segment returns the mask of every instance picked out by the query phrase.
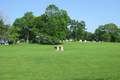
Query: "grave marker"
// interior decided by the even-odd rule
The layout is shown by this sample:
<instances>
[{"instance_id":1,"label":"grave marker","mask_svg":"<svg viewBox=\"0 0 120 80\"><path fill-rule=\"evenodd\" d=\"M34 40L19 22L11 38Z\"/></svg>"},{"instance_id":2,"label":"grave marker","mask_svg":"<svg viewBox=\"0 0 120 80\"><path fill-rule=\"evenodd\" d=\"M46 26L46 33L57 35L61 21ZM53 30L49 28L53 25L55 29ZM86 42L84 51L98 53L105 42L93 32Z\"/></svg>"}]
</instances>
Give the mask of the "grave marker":
<instances>
[{"instance_id":1,"label":"grave marker","mask_svg":"<svg viewBox=\"0 0 120 80\"><path fill-rule=\"evenodd\" d=\"M58 51L63 51L63 49L64 51L63 46L55 46L57 47L53 47Z\"/></svg>"}]
</instances>

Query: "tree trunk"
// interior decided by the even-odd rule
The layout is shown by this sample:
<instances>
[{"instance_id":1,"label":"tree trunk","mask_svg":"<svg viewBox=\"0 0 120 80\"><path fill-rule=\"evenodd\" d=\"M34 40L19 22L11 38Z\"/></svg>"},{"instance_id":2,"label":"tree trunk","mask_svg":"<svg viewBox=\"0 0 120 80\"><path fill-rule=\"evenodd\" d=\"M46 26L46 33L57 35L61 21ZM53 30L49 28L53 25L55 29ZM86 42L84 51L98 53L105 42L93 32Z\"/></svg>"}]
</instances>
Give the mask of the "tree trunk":
<instances>
[{"instance_id":1,"label":"tree trunk","mask_svg":"<svg viewBox=\"0 0 120 80\"><path fill-rule=\"evenodd\" d=\"M53 41L52 44L55 44L55 41Z\"/></svg>"},{"instance_id":2,"label":"tree trunk","mask_svg":"<svg viewBox=\"0 0 120 80\"><path fill-rule=\"evenodd\" d=\"M28 35L27 38L27 44L29 42L28 39Z\"/></svg>"},{"instance_id":3,"label":"tree trunk","mask_svg":"<svg viewBox=\"0 0 120 80\"><path fill-rule=\"evenodd\" d=\"M29 36L29 32L27 35L27 44L29 41L28 40Z\"/></svg>"},{"instance_id":4,"label":"tree trunk","mask_svg":"<svg viewBox=\"0 0 120 80\"><path fill-rule=\"evenodd\" d=\"M6 41L4 38L4 43L5 45Z\"/></svg>"}]
</instances>

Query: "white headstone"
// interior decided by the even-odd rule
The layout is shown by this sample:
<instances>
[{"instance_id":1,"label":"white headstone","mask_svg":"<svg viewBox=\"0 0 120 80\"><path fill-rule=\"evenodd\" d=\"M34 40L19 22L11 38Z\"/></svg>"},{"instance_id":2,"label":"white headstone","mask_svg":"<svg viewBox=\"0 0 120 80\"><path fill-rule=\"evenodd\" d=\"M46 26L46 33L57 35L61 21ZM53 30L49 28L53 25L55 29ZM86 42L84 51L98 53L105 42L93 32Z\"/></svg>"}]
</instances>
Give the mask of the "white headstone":
<instances>
[{"instance_id":1,"label":"white headstone","mask_svg":"<svg viewBox=\"0 0 120 80\"><path fill-rule=\"evenodd\" d=\"M16 42L19 43L19 41Z\"/></svg>"},{"instance_id":2,"label":"white headstone","mask_svg":"<svg viewBox=\"0 0 120 80\"><path fill-rule=\"evenodd\" d=\"M73 41L73 39L70 39L70 41Z\"/></svg>"},{"instance_id":3,"label":"white headstone","mask_svg":"<svg viewBox=\"0 0 120 80\"><path fill-rule=\"evenodd\" d=\"M8 45L8 43L5 43L5 45Z\"/></svg>"},{"instance_id":4,"label":"white headstone","mask_svg":"<svg viewBox=\"0 0 120 80\"><path fill-rule=\"evenodd\" d=\"M93 40L92 42L97 42Z\"/></svg>"},{"instance_id":5,"label":"white headstone","mask_svg":"<svg viewBox=\"0 0 120 80\"><path fill-rule=\"evenodd\" d=\"M82 42L81 38L79 41L80 42Z\"/></svg>"},{"instance_id":6,"label":"white headstone","mask_svg":"<svg viewBox=\"0 0 120 80\"><path fill-rule=\"evenodd\" d=\"M87 40L83 41L86 42L87 42Z\"/></svg>"},{"instance_id":7,"label":"white headstone","mask_svg":"<svg viewBox=\"0 0 120 80\"><path fill-rule=\"evenodd\" d=\"M66 41L67 42L68 42L67 38Z\"/></svg>"}]
</instances>

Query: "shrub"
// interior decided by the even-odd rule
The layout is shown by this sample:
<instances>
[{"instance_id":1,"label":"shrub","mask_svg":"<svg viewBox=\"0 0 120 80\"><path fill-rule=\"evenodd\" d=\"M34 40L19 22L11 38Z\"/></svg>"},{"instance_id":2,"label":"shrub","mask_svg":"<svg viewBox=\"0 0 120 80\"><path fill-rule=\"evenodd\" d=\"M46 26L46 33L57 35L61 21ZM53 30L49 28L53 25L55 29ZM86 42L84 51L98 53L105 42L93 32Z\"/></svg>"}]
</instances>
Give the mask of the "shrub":
<instances>
[{"instance_id":1,"label":"shrub","mask_svg":"<svg viewBox=\"0 0 120 80\"><path fill-rule=\"evenodd\" d=\"M14 44L14 42L15 41L11 40L7 42L10 44Z\"/></svg>"}]
</instances>

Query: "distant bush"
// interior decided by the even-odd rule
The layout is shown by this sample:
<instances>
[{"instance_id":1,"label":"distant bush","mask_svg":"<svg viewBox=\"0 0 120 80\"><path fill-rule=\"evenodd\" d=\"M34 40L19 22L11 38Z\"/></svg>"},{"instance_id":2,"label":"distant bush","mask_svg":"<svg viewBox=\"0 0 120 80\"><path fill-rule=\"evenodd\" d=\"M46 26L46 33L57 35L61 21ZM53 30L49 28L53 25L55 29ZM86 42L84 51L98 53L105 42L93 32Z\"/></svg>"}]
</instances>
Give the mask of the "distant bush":
<instances>
[{"instance_id":1,"label":"distant bush","mask_svg":"<svg viewBox=\"0 0 120 80\"><path fill-rule=\"evenodd\" d=\"M5 43L0 43L0 45L3 45Z\"/></svg>"},{"instance_id":2,"label":"distant bush","mask_svg":"<svg viewBox=\"0 0 120 80\"><path fill-rule=\"evenodd\" d=\"M38 41L37 40L33 40L32 43L38 43Z\"/></svg>"},{"instance_id":3,"label":"distant bush","mask_svg":"<svg viewBox=\"0 0 120 80\"><path fill-rule=\"evenodd\" d=\"M10 44L14 44L14 42L15 41L11 40L7 42Z\"/></svg>"},{"instance_id":4,"label":"distant bush","mask_svg":"<svg viewBox=\"0 0 120 80\"><path fill-rule=\"evenodd\" d=\"M22 39L21 41L20 39L20 42L24 42L26 41Z\"/></svg>"}]
</instances>

